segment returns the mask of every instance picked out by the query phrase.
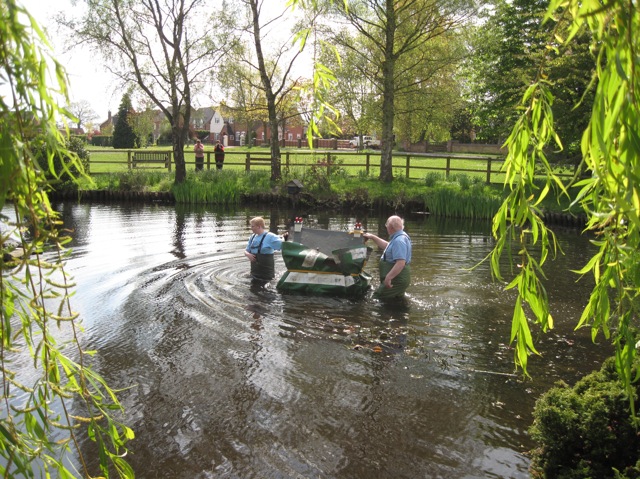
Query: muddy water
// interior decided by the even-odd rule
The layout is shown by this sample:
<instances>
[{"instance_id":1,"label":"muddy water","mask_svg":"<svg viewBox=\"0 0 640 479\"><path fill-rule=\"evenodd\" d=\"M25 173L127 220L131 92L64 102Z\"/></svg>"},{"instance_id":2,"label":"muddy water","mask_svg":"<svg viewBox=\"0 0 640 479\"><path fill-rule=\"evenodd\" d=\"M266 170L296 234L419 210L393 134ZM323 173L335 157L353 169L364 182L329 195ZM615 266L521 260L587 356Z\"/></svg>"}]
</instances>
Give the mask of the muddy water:
<instances>
[{"instance_id":1,"label":"muddy water","mask_svg":"<svg viewBox=\"0 0 640 479\"><path fill-rule=\"evenodd\" d=\"M537 339L542 356L531 359L532 380L523 382L513 372L513 355L508 344L513 297L492 281L487 264L471 270L492 248L489 224L445 221L421 215L408 215L405 224L414 244L413 279L405 303L387 306L374 300L282 295L272 282L263 287L251 283L243 252L249 233L248 220L260 214L281 231L290 218L307 212L255 210L183 210L175 207L59 205L66 225L76 231L68 269L80 284L73 304L84 318L86 346L99 351L96 367L114 388L128 388L119 395L126 409L126 420L137 432L129 459L140 478L528 478L526 451L533 446L527 434L535 399L560 378L570 383L601 364L606 347L592 345L588 331L572 331L589 292L589 283L568 275L565 270L582 265L591 246L573 230L558 232L565 255L552 263L547 286L553 301L556 331ZM307 221L328 229L345 229L356 217L330 213L310 216ZM383 235L385 216L374 214L358 216L365 229ZM366 269L376 278L380 252L375 250ZM277 273L285 271L281 257L276 258Z\"/></svg>"}]
</instances>

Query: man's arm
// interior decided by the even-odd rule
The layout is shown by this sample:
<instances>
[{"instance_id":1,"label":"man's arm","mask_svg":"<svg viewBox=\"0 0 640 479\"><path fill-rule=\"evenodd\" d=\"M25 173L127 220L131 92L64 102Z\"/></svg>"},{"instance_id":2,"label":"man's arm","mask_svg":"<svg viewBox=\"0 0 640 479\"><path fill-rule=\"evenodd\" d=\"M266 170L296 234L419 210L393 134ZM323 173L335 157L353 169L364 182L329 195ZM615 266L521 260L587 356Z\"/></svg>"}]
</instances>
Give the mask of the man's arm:
<instances>
[{"instance_id":1,"label":"man's arm","mask_svg":"<svg viewBox=\"0 0 640 479\"><path fill-rule=\"evenodd\" d=\"M392 268L386 276L384 281L385 287L390 288L392 287L392 281L395 277L399 275L404 268L406 264L406 260L397 260Z\"/></svg>"},{"instance_id":2,"label":"man's arm","mask_svg":"<svg viewBox=\"0 0 640 479\"><path fill-rule=\"evenodd\" d=\"M365 233L362 235L365 240L371 239L379 248L384 250L387 247L388 243L387 241L373 234L369 233Z\"/></svg>"}]
</instances>

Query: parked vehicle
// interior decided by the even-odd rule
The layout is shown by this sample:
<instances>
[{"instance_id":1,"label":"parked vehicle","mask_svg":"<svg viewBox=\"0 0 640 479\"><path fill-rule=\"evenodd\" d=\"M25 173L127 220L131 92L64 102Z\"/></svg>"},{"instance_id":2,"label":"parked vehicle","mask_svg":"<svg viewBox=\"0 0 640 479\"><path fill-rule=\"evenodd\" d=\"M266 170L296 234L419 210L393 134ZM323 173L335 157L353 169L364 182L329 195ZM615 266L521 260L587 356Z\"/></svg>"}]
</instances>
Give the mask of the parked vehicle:
<instances>
[{"instance_id":1,"label":"parked vehicle","mask_svg":"<svg viewBox=\"0 0 640 479\"><path fill-rule=\"evenodd\" d=\"M362 136L362 145L360 142L360 136L356 136L349 142L351 147L356 148L371 148L373 149L380 148L380 140L375 139L371 136Z\"/></svg>"}]
</instances>

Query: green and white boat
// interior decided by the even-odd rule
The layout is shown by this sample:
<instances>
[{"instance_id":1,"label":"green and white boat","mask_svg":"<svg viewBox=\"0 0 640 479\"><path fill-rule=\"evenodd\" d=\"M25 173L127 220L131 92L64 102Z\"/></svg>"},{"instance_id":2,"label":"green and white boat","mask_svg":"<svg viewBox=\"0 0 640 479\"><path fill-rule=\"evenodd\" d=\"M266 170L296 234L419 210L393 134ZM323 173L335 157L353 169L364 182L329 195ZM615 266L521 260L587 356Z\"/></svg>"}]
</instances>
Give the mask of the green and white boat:
<instances>
[{"instance_id":1,"label":"green and white boat","mask_svg":"<svg viewBox=\"0 0 640 479\"><path fill-rule=\"evenodd\" d=\"M364 245L363 239L358 233L305 228L289 234L292 241L282 242L282 256L287 270L280 279L277 285L277 290L309 294L325 294L345 296L359 296L364 294L369 287L371 276L363 271L373 249Z\"/></svg>"}]
</instances>

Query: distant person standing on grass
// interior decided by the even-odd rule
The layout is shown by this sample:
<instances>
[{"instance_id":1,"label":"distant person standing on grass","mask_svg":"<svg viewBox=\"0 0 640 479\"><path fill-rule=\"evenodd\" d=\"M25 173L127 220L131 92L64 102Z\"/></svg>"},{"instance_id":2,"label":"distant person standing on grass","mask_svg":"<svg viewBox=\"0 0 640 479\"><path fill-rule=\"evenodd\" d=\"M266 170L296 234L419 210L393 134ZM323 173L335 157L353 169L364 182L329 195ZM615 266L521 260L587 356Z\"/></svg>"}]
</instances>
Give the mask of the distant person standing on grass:
<instances>
[{"instance_id":1,"label":"distant person standing on grass","mask_svg":"<svg viewBox=\"0 0 640 479\"><path fill-rule=\"evenodd\" d=\"M194 147L195 159L195 171L202 171L204 164L204 145L202 144L200 139L197 139Z\"/></svg>"},{"instance_id":2,"label":"distant person standing on grass","mask_svg":"<svg viewBox=\"0 0 640 479\"><path fill-rule=\"evenodd\" d=\"M383 300L402 297L409 285L411 276L409 263L411 262L412 250L412 244L410 238L404 230L404 223L401 217L396 216L392 216L387 219L385 224L389 237L389 241L384 240L373 234L367 233L362 234L365 241L370 239L374 241L379 248L384 250L380 262L379 272L381 284L375 292L373 296Z\"/></svg>"},{"instance_id":3,"label":"distant person standing on grass","mask_svg":"<svg viewBox=\"0 0 640 479\"><path fill-rule=\"evenodd\" d=\"M214 148L214 152L216 167L219 170L221 170L223 166L224 158L225 157L224 146L219 142L218 140Z\"/></svg>"}]
</instances>

